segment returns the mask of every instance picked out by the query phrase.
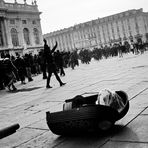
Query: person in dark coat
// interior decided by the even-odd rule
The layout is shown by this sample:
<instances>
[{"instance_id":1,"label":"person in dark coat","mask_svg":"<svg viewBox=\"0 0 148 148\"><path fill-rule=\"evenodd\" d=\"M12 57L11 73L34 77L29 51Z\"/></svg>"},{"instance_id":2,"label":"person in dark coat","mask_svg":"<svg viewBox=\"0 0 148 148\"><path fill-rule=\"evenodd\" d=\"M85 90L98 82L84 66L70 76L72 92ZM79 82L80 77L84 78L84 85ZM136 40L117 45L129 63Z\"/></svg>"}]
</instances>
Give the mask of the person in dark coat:
<instances>
[{"instance_id":1,"label":"person in dark coat","mask_svg":"<svg viewBox=\"0 0 148 148\"><path fill-rule=\"evenodd\" d=\"M28 78L28 82L33 81L32 76L31 69L32 64L31 60L32 62L31 58L32 59L31 55L27 54L25 54L24 59L26 68L27 78Z\"/></svg>"},{"instance_id":2,"label":"person in dark coat","mask_svg":"<svg viewBox=\"0 0 148 148\"><path fill-rule=\"evenodd\" d=\"M15 65L18 70L18 75L21 82L21 84L27 84L25 83L26 69L25 62L23 58L22 59L18 53L16 55L17 59L16 57L14 64L15 62Z\"/></svg>"},{"instance_id":3,"label":"person in dark coat","mask_svg":"<svg viewBox=\"0 0 148 148\"><path fill-rule=\"evenodd\" d=\"M52 50L50 50L50 48L47 44L47 42L44 38L44 54L46 61L47 65L48 75L47 79L46 88L52 88L50 85L50 79L52 75L53 72L56 78L60 84L60 86L62 86L66 84L67 83L63 83L57 73L57 71L53 56L53 54L55 50L56 49L58 44L57 45L57 41L56 43Z\"/></svg>"},{"instance_id":4,"label":"person in dark coat","mask_svg":"<svg viewBox=\"0 0 148 148\"><path fill-rule=\"evenodd\" d=\"M41 68L42 74L43 72L43 79L47 79L46 66L46 61L44 51L41 50L39 53L39 63Z\"/></svg>"},{"instance_id":5,"label":"person in dark coat","mask_svg":"<svg viewBox=\"0 0 148 148\"><path fill-rule=\"evenodd\" d=\"M69 62L72 69L74 69L74 68L76 65L79 66L78 57L77 51L73 51L70 55L70 57Z\"/></svg>"},{"instance_id":6,"label":"person in dark coat","mask_svg":"<svg viewBox=\"0 0 148 148\"><path fill-rule=\"evenodd\" d=\"M17 89L14 84L16 77L14 73L14 71L17 71L17 69L9 58L7 55L5 59L4 57L3 64L4 68L3 66L4 74L4 83L5 87L7 87L10 91L13 90L13 91L16 90L17 90Z\"/></svg>"},{"instance_id":7,"label":"person in dark coat","mask_svg":"<svg viewBox=\"0 0 148 148\"><path fill-rule=\"evenodd\" d=\"M60 73L60 76L65 76L64 68L63 67L64 63L62 55L58 49L57 52L55 52L54 56L56 64L57 67Z\"/></svg>"},{"instance_id":8,"label":"person in dark coat","mask_svg":"<svg viewBox=\"0 0 148 148\"><path fill-rule=\"evenodd\" d=\"M4 71L3 60L4 59L0 58L0 90L3 90L4 88Z\"/></svg>"}]
</instances>

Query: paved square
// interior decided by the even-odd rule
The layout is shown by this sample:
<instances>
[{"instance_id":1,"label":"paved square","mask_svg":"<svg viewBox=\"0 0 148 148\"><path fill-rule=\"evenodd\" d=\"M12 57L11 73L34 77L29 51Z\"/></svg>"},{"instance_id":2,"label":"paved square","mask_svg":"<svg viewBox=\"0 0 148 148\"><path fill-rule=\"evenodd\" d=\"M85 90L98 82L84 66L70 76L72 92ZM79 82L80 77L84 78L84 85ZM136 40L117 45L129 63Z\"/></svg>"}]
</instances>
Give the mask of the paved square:
<instances>
[{"instance_id":1,"label":"paved square","mask_svg":"<svg viewBox=\"0 0 148 148\"><path fill-rule=\"evenodd\" d=\"M24 85L21 85L19 81L16 84L18 91L11 93L6 90L0 91L0 127L3 128L10 124L16 123L20 123L20 129L15 133L0 140L0 147L4 148L19 147L41 147L45 148L54 147L62 148L83 147L87 148L104 147L106 148L111 147L132 147L136 148L143 147L148 147L148 138L147 134L148 130L148 109L147 111L148 103L148 52L145 53L141 55L126 54L123 58L115 57L98 61L91 60L93 61L89 64L81 64L73 70L70 68L65 69L66 75L65 77L61 77L62 81L68 83L64 86L60 87L54 76L51 79L51 89L46 89L46 80L42 80L42 74L32 78L35 80ZM62 110L62 106L65 99L71 98L78 94L82 94L86 92L97 92L103 88L107 88L115 90L122 90L128 93L130 103L130 107L129 111L125 117L117 122L115 127L119 127L118 132L114 131L105 135L87 135L83 137L64 137L53 134L46 125L46 111L50 111L53 112Z\"/></svg>"}]
</instances>

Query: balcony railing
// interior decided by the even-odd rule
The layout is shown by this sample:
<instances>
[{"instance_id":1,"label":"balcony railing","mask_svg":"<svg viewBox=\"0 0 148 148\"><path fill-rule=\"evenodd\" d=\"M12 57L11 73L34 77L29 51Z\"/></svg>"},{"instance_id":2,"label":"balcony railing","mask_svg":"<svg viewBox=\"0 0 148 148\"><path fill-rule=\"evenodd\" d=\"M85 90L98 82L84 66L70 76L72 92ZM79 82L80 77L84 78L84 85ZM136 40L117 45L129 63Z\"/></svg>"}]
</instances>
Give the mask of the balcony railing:
<instances>
[{"instance_id":1,"label":"balcony railing","mask_svg":"<svg viewBox=\"0 0 148 148\"><path fill-rule=\"evenodd\" d=\"M3 7L4 5L4 9L5 8L9 11L21 11L19 12L24 11L28 11L31 12L29 11L34 12L38 12L38 8L37 5L31 5L25 4L11 3L4 3Z\"/></svg>"}]
</instances>

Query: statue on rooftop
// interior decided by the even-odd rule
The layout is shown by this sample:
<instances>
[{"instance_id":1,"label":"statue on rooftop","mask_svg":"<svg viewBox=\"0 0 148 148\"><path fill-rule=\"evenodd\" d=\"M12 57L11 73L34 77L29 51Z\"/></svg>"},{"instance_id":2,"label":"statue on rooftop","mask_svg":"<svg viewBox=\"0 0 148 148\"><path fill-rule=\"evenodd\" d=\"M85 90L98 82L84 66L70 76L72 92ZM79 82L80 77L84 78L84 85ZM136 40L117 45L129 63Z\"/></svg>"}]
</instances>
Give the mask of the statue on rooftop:
<instances>
[{"instance_id":1,"label":"statue on rooftop","mask_svg":"<svg viewBox=\"0 0 148 148\"><path fill-rule=\"evenodd\" d=\"M0 0L0 5L2 8L4 4L4 0Z\"/></svg>"},{"instance_id":2,"label":"statue on rooftop","mask_svg":"<svg viewBox=\"0 0 148 148\"><path fill-rule=\"evenodd\" d=\"M24 4L26 4L26 0L24 0Z\"/></svg>"},{"instance_id":3,"label":"statue on rooftop","mask_svg":"<svg viewBox=\"0 0 148 148\"><path fill-rule=\"evenodd\" d=\"M4 0L0 0L0 4L2 2L4 2Z\"/></svg>"},{"instance_id":4,"label":"statue on rooftop","mask_svg":"<svg viewBox=\"0 0 148 148\"><path fill-rule=\"evenodd\" d=\"M37 1L35 0L34 0L34 4L37 5Z\"/></svg>"}]
</instances>

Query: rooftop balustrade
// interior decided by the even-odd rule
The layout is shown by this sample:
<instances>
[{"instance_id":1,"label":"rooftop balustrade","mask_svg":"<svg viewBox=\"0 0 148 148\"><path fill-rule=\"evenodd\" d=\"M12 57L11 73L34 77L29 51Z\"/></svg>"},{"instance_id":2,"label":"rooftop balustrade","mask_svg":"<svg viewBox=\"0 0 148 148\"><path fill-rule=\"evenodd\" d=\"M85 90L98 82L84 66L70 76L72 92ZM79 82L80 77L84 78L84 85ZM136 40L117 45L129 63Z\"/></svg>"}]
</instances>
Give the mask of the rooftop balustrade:
<instances>
[{"instance_id":1,"label":"rooftop balustrade","mask_svg":"<svg viewBox=\"0 0 148 148\"><path fill-rule=\"evenodd\" d=\"M27 11L32 12L39 12L38 7L36 4L32 5L27 4L25 3L26 4L14 3L10 3L0 2L0 9L2 10L6 10L8 12L16 12L17 11L22 12L20 11L25 12L23 11L29 12Z\"/></svg>"}]
</instances>

